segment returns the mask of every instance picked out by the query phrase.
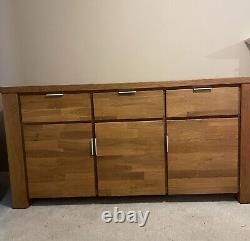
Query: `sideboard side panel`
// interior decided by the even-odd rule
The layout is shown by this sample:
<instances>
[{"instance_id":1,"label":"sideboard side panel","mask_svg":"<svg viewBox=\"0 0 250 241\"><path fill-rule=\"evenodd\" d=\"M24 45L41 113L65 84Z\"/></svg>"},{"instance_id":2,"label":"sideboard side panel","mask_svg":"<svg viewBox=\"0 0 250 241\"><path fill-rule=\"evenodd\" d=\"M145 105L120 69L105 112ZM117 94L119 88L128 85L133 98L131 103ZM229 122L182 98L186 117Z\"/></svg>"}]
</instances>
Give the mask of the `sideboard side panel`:
<instances>
[{"instance_id":1,"label":"sideboard side panel","mask_svg":"<svg viewBox=\"0 0 250 241\"><path fill-rule=\"evenodd\" d=\"M240 190L239 199L240 203L250 203L250 84L243 84L242 86L241 99L241 146L240 148L241 152L240 157L241 155L240 166Z\"/></svg>"},{"instance_id":2,"label":"sideboard side panel","mask_svg":"<svg viewBox=\"0 0 250 241\"><path fill-rule=\"evenodd\" d=\"M29 206L29 202L27 186L26 179L25 162L23 144L22 132L21 119L19 105L19 98L17 94L5 94L1 97L3 98L4 116L5 128L6 134L6 138L8 153L9 168L10 176L11 187L12 197L12 208L26 208Z\"/></svg>"}]
</instances>

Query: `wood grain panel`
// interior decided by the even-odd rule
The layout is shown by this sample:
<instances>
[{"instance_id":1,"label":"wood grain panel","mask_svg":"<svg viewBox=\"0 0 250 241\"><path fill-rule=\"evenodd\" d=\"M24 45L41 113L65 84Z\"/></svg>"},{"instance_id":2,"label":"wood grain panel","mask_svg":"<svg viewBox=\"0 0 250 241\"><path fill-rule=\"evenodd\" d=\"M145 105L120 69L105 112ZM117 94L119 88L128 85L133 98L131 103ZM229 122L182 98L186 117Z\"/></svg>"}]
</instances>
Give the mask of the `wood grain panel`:
<instances>
[{"instance_id":1,"label":"wood grain panel","mask_svg":"<svg viewBox=\"0 0 250 241\"><path fill-rule=\"evenodd\" d=\"M167 117L187 117L219 115L239 115L239 87L223 87L221 88L214 88L209 92L199 92L195 93L192 89L179 90L167 91Z\"/></svg>"},{"instance_id":2,"label":"wood grain panel","mask_svg":"<svg viewBox=\"0 0 250 241\"><path fill-rule=\"evenodd\" d=\"M152 195L165 194L165 167L164 144L164 123L160 121L146 122L132 122L100 123L96 125L97 149L98 178L99 182L99 196L116 196L139 195Z\"/></svg>"},{"instance_id":3,"label":"wood grain panel","mask_svg":"<svg viewBox=\"0 0 250 241\"><path fill-rule=\"evenodd\" d=\"M121 96L118 92L98 93L94 94L94 98L95 116L96 120L102 120L106 119L110 120L117 119L127 119L150 118L163 118L164 114L164 100L163 91L141 91L131 95L122 94Z\"/></svg>"},{"instance_id":4,"label":"wood grain panel","mask_svg":"<svg viewBox=\"0 0 250 241\"><path fill-rule=\"evenodd\" d=\"M61 124L39 125L24 125L24 131L27 165L27 169L29 189L29 194L31 198L64 197L95 196L95 191L94 163L90 151L90 140L92 137L92 128L91 124L85 123L78 123L74 124Z\"/></svg>"},{"instance_id":5,"label":"wood grain panel","mask_svg":"<svg viewBox=\"0 0 250 241\"><path fill-rule=\"evenodd\" d=\"M231 119L214 119L194 120L172 121L168 121L169 148L168 159L168 175L169 179L168 194L198 194L221 193L238 193L238 118L233 118Z\"/></svg>"},{"instance_id":6,"label":"wood grain panel","mask_svg":"<svg viewBox=\"0 0 250 241\"><path fill-rule=\"evenodd\" d=\"M12 199L12 208L27 208L29 205L29 200L26 179L25 161L23 147L23 142L21 122L20 116L19 105L19 100L17 94L4 94L2 97L4 109L4 117L6 137L8 153L9 168L11 189Z\"/></svg>"},{"instance_id":7,"label":"wood grain panel","mask_svg":"<svg viewBox=\"0 0 250 241\"><path fill-rule=\"evenodd\" d=\"M89 94L79 94L75 93L73 94L64 94L64 96L54 97L49 97L45 95L25 95L21 96L21 100L22 116L23 122L27 123L28 122L51 122L74 121L91 121L91 107L90 98Z\"/></svg>"},{"instance_id":8,"label":"wood grain panel","mask_svg":"<svg viewBox=\"0 0 250 241\"><path fill-rule=\"evenodd\" d=\"M240 147L241 152L240 159L241 157L240 164L240 192L239 199L240 203L250 203L250 140L250 88L250 84L245 84L247 85L242 85L241 106L241 149Z\"/></svg>"}]
</instances>

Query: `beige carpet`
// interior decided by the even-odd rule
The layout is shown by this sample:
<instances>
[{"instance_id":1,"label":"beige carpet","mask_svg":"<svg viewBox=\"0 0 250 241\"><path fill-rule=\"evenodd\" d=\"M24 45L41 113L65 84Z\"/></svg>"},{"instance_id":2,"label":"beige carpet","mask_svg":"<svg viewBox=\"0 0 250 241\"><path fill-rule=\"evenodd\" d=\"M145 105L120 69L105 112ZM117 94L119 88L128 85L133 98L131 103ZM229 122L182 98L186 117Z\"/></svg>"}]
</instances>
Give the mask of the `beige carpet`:
<instances>
[{"instance_id":1,"label":"beige carpet","mask_svg":"<svg viewBox=\"0 0 250 241\"><path fill-rule=\"evenodd\" d=\"M0 241L46 241L50 240L67 241L94 241L105 240L110 241L127 240L158 241L156 240L199 241L207 240L216 241L237 241L250 240L250 205L240 205L232 196L202 196L166 198L160 197L150 197L99 199L93 203L94 199L81 199L39 200L35 201L31 207L25 210L13 210L9 207L10 203L9 192L0 203ZM124 211L133 210L150 211L148 222L144 228L139 227L136 223L131 224L127 223L121 224L112 222L108 224L104 223L101 219L101 214L104 210L108 210L112 211L115 206Z\"/></svg>"}]
</instances>

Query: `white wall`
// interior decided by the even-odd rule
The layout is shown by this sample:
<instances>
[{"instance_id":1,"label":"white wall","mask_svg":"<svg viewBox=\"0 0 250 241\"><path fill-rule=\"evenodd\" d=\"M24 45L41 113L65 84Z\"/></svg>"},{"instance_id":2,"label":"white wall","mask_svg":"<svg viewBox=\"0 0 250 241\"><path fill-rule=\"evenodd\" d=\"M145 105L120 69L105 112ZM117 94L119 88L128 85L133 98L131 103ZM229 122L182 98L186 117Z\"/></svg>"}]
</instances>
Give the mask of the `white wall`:
<instances>
[{"instance_id":1,"label":"white wall","mask_svg":"<svg viewBox=\"0 0 250 241\"><path fill-rule=\"evenodd\" d=\"M19 84L20 77L19 60L17 45L17 37L15 29L14 14L11 1L9 0L0 0L0 85L9 84Z\"/></svg>"},{"instance_id":2,"label":"white wall","mask_svg":"<svg viewBox=\"0 0 250 241\"><path fill-rule=\"evenodd\" d=\"M250 76L250 53L242 41L250 36L250 0L244 0L144 0L28 0L12 0L15 6L14 11L20 51L22 59L22 81L26 84L41 84L81 82L106 82L163 80L220 77Z\"/></svg>"},{"instance_id":3,"label":"white wall","mask_svg":"<svg viewBox=\"0 0 250 241\"><path fill-rule=\"evenodd\" d=\"M15 30L15 26L13 12L12 4L10 0L0 0L0 85L10 85L8 84L17 85L22 83L19 81L21 76L19 70L19 60L17 46L17 38ZM1 96L0 97L0 176L2 176L2 171L7 171L7 155L4 130L3 121L2 107Z\"/></svg>"}]
</instances>

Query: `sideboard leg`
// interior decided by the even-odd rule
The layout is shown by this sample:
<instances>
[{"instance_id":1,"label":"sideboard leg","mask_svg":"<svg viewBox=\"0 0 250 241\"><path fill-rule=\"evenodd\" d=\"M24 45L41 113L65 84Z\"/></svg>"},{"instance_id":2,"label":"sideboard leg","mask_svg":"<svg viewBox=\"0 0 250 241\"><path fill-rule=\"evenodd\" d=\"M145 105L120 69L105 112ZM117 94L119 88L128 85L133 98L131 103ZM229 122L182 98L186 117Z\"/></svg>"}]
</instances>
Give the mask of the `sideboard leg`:
<instances>
[{"instance_id":1,"label":"sideboard leg","mask_svg":"<svg viewBox=\"0 0 250 241\"><path fill-rule=\"evenodd\" d=\"M8 159L9 165L10 179L12 198L12 208L25 208L29 207L29 203L27 182L25 162L23 143L22 128L21 121L21 117L19 105L19 98L17 94L3 94L2 99L3 97L4 118L6 135L6 139L8 150Z\"/></svg>"},{"instance_id":2,"label":"sideboard leg","mask_svg":"<svg viewBox=\"0 0 250 241\"><path fill-rule=\"evenodd\" d=\"M244 84L242 85L241 94L241 139L240 144L241 142L240 151L240 185L239 198L239 202L243 204L250 203L250 84Z\"/></svg>"}]
</instances>

